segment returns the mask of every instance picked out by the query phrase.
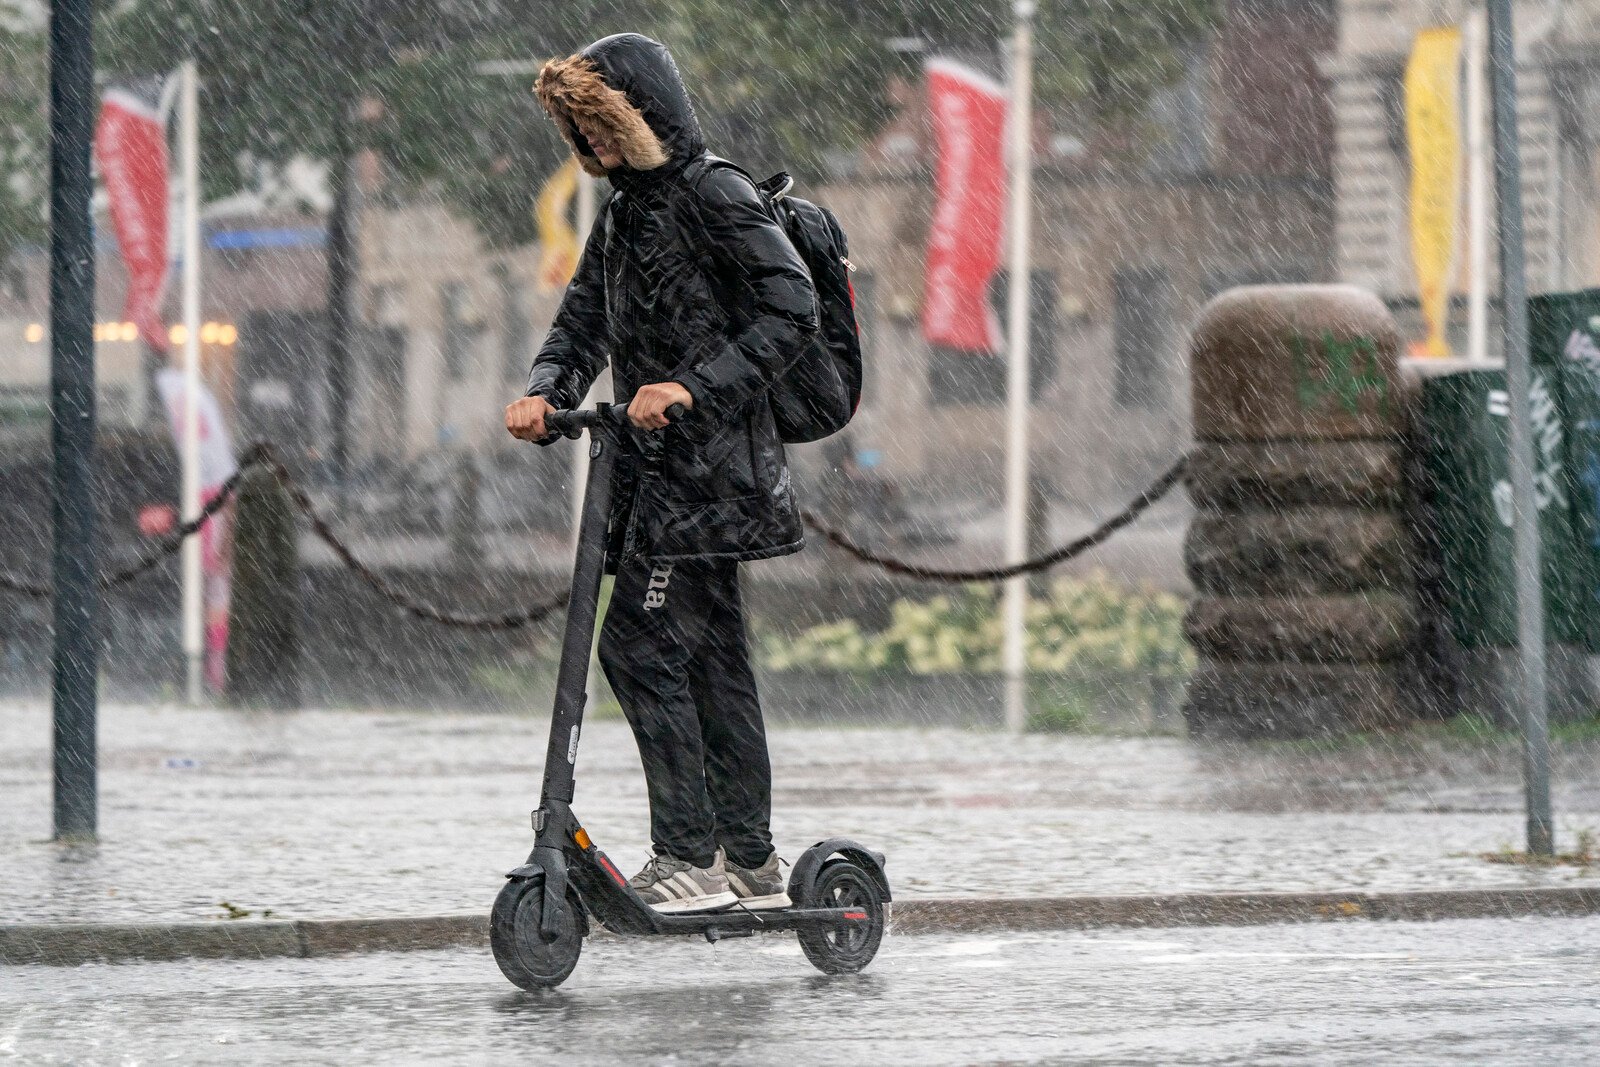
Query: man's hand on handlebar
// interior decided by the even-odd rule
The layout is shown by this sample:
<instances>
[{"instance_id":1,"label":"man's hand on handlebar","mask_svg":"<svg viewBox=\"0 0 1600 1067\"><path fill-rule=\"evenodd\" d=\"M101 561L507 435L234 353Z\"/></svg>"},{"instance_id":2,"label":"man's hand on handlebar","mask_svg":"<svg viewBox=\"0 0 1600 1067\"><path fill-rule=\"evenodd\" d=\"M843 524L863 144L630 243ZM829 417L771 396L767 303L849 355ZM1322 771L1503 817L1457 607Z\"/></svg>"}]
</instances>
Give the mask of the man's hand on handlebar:
<instances>
[{"instance_id":1,"label":"man's hand on handlebar","mask_svg":"<svg viewBox=\"0 0 1600 1067\"><path fill-rule=\"evenodd\" d=\"M556 409L540 395L519 399L505 409L505 421L508 432L517 439L537 443L550 435L545 425L545 416Z\"/></svg>"},{"instance_id":2,"label":"man's hand on handlebar","mask_svg":"<svg viewBox=\"0 0 1600 1067\"><path fill-rule=\"evenodd\" d=\"M628 406L626 414L634 426L647 430L663 429L693 406L693 397L685 387L674 381L646 386L640 389ZM549 422L550 416L560 412L544 398L536 395L517 400L505 409L506 428L511 435L520 440L539 443L553 436L557 431ZM621 408L611 408L615 416ZM566 431L567 423L562 423L562 431ZM569 418L574 412L561 417Z\"/></svg>"},{"instance_id":3,"label":"man's hand on handlebar","mask_svg":"<svg viewBox=\"0 0 1600 1067\"><path fill-rule=\"evenodd\" d=\"M675 381L642 386L635 394L627 409L627 414L635 426L647 430L660 430L669 425L671 420L665 412L674 405L680 405L686 410L693 408L694 402L692 394L683 386Z\"/></svg>"}]
</instances>

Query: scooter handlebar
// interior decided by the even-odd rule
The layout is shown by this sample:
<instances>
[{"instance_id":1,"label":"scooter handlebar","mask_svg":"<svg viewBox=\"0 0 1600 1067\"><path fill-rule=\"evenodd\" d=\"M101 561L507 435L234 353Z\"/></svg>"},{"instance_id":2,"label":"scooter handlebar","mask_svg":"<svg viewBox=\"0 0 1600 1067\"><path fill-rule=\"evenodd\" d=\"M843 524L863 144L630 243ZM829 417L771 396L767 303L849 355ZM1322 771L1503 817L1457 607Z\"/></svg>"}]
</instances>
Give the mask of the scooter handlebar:
<instances>
[{"instance_id":1,"label":"scooter handlebar","mask_svg":"<svg viewBox=\"0 0 1600 1067\"><path fill-rule=\"evenodd\" d=\"M580 437L584 431L600 427L608 420L619 425L629 425L626 404L601 404L591 409L575 409L551 411L546 414L544 422L551 437L559 436L575 439ZM688 414L682 404L673 404L667 408L665 413L674 423Z\"/></svg>"}]
</instances>

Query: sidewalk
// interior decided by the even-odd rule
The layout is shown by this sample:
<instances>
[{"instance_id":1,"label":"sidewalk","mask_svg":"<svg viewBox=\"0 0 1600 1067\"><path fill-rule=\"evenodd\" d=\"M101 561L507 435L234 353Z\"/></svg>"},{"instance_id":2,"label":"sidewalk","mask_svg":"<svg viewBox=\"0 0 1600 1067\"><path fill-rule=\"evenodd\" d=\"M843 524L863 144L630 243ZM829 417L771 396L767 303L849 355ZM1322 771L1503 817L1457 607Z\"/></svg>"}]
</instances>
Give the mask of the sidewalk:
<instances>
[{"instance_id":1,"label":"sidewalk","mask_svg":"<svg viewBox=\"0 0 1600 1067\"><path fill-rule=\"evenodd\" d=\"M849 834L886 851L897 900L1235 891L1397 891L1494 887L1600 886L1600 867L1532 869L1486 862L1478 855L1521 843L1519 757L1514 747L1426 737L1319 751L1291 745L1250 748L1192 745L1180 739L1005 735L946 729L788 728L771 736L777 783L775 831L786 856L829 834ZM545 720L502 716L309 711L279 715L112 705L102 708L101 844L69 850L49 843L49 710L41 704L0 703L0 922L189 922L230 918L293 920L486 913L504 871L521 862L532 842L526 815L537 799ZM593 722L580 755L576 806L591 834L626 871L646 859L645 800L633 742L621 721ZM1555 801L1562 847L1587 826L1600 830L1600 742L1558 745Z\"/></svg>"}]
</instances>

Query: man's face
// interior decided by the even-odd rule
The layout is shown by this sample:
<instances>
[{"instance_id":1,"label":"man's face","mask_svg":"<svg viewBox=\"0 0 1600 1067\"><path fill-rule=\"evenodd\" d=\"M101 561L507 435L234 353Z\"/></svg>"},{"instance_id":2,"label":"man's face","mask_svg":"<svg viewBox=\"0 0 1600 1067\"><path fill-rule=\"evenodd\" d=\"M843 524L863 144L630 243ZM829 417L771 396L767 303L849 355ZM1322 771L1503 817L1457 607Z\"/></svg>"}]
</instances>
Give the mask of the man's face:
<instances>
[{"instance_id":1,"label":"man's face","mask_svg":"<svg viewBox=\"0 0 1600 1067\"><path fill-rule=\"evenodd\" d=\"M601 165L608 170L621 166L624 161L616 142L615 134L607 127L586 116L575 116L575 124Z\"/></svg>"}]
</instances>

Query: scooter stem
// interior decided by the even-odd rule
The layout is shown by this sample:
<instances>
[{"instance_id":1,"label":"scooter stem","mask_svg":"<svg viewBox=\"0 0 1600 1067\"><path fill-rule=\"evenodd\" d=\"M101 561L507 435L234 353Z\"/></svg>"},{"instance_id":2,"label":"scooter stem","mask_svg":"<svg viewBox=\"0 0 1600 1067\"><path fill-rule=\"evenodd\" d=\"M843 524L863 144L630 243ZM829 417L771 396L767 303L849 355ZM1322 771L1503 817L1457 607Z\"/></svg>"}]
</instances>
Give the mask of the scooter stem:
<instances>
[{"instance_id":1,"label":"scooter stem","mask_svg":"<svg viewBox=\"0 0 1600 1067\"><path fill-rule=\"evenodd\" d=\"M603 573L611 495L611 476L616 460L620 428L610 419L602 419L589 432L590 463L582 507L572 581L558 671L549 745L545 761L541 808L548 799L570 804L573 798L575 761L586 701L586 687Z\"/></svg>"}]
</instances>

